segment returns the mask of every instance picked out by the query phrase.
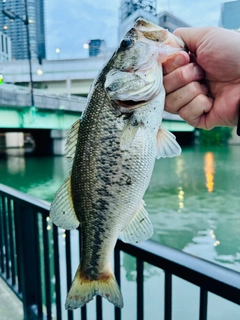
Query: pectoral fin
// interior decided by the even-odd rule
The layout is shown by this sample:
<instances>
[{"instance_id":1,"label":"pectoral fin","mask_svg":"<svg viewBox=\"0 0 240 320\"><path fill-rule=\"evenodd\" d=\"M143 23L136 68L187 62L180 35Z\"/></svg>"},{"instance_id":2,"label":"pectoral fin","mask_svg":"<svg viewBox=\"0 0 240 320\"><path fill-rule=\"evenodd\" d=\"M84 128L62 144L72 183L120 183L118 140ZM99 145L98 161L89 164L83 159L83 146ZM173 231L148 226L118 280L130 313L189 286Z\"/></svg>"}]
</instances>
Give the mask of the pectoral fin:
<instances>
[{"instance_id":1,"label":"pectoral fin","mask_svg":"<svg viewBox=\"0 0 240 320\"><path fill-rule=\"evenodd\" d=\"M136 243L147 240L147 239L151 237L153 233L153 227L148 214L144 207L144 201L142 200L140 207L139 207L134 216L130 222L127 226L122 232L121 234L121 238L124 242L131 243Z\"/></svg>"},{"instance_id":2,"label":"pectoral fin","mask_svg":"<svg viewBox=\"0 0 240 320\"><path fill-rule=\"evenodd\" d=\"M172 133L165 129L161 127L158 131L157 134L157 145L156 158L159 159L159 158L172 157L177 156L181 154L181 148L178 143L177 144L176 138Z\"/></svg>"},{"instance_id":3,"label":"pectoral fin","mask_svg":"<svg viewBox=\"0 0 240 320\"><path fill-rule=\"evenodd\" d=\"M76 229L79 225L79 221L75 213L74 207L72 202L71 189L70 178L67 178L56 194L54 200L51 205L50 212L50 217L53 223L59 227L67 230Z\"/></svg>"}]
</instances>

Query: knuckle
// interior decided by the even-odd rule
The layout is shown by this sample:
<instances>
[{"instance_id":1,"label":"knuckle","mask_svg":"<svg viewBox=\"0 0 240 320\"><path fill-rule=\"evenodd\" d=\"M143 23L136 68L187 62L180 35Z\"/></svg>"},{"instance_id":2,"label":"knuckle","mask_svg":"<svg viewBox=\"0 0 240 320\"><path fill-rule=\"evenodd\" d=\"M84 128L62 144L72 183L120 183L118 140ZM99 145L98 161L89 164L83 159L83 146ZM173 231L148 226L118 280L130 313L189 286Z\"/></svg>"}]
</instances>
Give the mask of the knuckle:
<instances>
[{"instance_id":1,"label":"knuckle","mask_svg":"<svg viewBox=\"0 0 240 320\"><path fill-rule=\"evenodd\" d=\"M190 82L194 79L193 63L190 63L177 69L178 70L178 74L175 76L177 76L179 81L186 83L186 84Z\"/></svg>"},{"instance_id":2,"label":"knuckle","mask_svg":"<svg viewBox=\"0 0 240 320\"><path fill-rule=\"evenodd\" d=\"M190 82L188 85L188 90L190 95L191 94L192 97L195 97L201 94L202 93L202 89L200 83L195 81L194 82Z\"/></svg>"},{"instance_id":3,"label":"knuckle","mask_svg":"<svg viewBox=\"0 0 240 320\"><path fill-rule=\"evenodd\" d=\"M182 107L179 111L179 114L182 119L187 120L189 116L189 113L187 108Z\"/></svg>"},{"instance_id":4,"label":"knuckle","mask_svg":"<svg viewBox=\"0 0 240 320\"><path fill-rule=\"evenodd\" d=\"M189 81L189 74L187 66L183 66L185 67L182 67L176 70L179 71L176 74L177 80L182 83L188 83Z\"/></svg>"}]
</instances>

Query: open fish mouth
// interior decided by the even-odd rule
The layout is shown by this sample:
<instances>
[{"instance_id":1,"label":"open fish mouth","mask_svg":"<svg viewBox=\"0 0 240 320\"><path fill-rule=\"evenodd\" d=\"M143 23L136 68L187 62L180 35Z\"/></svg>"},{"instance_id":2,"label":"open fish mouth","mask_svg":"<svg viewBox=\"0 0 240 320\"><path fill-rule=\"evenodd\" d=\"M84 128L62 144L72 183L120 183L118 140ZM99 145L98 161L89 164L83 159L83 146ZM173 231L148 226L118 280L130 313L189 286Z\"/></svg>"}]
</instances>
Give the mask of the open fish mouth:
<instances>
[{"instance_id":1,"label":"open fish mouth","mask_svg":"<svg viewBox=\"0 0 240 320\"><path fill-rule=\"evenodd\" d=\"M116 100L115 102L123 107L125 107L131 109L135 108L142 105L146 104L149 101L143 100L138 101L128 100L123 101L119 100Z\"/></svg>"}]
</instances>

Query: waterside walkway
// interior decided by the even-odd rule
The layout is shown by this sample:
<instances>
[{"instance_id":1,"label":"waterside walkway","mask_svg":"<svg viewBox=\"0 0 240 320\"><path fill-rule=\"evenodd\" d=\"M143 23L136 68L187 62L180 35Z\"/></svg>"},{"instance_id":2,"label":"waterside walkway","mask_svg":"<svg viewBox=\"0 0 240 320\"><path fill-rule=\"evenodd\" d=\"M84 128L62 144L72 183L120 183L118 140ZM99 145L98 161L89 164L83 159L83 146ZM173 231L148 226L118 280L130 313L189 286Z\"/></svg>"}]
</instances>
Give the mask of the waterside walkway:
<instances>
[{"instance_id":1,"label":"waterside walkway","mask_svg":"<svg viewBox=\"0 0 240 320\"><path fill-rule=\"evenodd\" d=\"M21 302L7 285L0 277L0 319L3 320L22 320L24 319L23 314L23 307Z\"/></svg>"}]
</instances>

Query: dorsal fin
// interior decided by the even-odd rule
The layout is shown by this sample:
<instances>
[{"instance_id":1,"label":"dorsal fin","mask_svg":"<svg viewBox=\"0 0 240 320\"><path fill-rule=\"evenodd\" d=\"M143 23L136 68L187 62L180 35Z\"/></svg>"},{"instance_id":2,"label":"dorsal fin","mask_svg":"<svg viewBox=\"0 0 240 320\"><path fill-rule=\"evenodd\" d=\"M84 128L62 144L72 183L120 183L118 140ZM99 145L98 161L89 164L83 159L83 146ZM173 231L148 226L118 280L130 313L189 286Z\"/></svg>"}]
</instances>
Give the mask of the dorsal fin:
<instances>
[{"instance_id":1,"label":"dorsal fin","mask_svg":"<svg viewBox=\"0 0 240 320\"><path fill-rule=\"evenodd\" d=\"M68 132L66 141L65 150L65 156L67 160L67 164L69 172L71 172L73 162L75 154L76 146L77 142L78 132L80 124L80 119L79 119L72 125Z\"/></svg>"}]
</instances>

